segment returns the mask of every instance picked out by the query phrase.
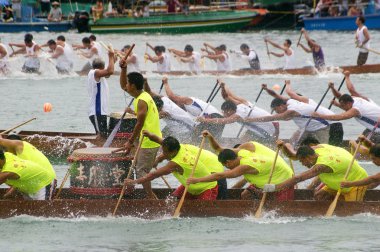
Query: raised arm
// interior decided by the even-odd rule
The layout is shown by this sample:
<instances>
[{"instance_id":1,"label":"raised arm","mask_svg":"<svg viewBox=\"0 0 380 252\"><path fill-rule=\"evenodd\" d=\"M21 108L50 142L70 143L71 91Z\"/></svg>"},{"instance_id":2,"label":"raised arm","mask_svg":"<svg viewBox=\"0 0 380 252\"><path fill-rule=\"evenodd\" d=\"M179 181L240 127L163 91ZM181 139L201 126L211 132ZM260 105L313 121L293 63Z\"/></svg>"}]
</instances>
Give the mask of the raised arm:
<instances>
[{"instance_id":1,"label":"raised arm","mask_svg":"<svg viewBox=\"0 0 380 252\"><path fill-rule=\"evenodd\" d=\"M148 47L152 50L154 51L154 47L147 42L146 45Z\"/></svg>"},{"instance_id":2,"label":"raised arm","mask_svg":"<svg viewBox=\"0 0 380 252\"><path fill-rule=\"evenodd\" d=\"M369 101L368 97L364 96L358 92L356 90L350 78L350 73L349 71L345 71L344 73L345 77L346 86L348 90L351 95L352 96L359 97L364 99L368 101Z\"/></svg>"},{"instance_id":3,"label":"raised arm","mask_svg":"<svg viewBox=\"0 0 380 252\"><path fill-rule=\"evenodd\" d=\"M262 88L270 95L275 98L278 98L285 101L289 100L290 99L286 97L277 93L273 90L268 88L267 85L268 84L262 84Z\"/></svg>"},{"instance_id":4,"label":"raised arm","mask_svg":"<svg viewBox=\"0 0 380 252\"><path fill-rule=\"evenodd\" d=\"M233 103L237 105L241 104L245 104L245 105L249 106L249 102L245 99L234 94L228 86L222 81L220 81L218 80L221 86L221 92L222 96L225 100L229 100L233 102Z\"/></svg>"},{"instance_id":5,"label":"raised arm","mask_svg":"<svg viewBox=\"0 0 380 252\"><path fill-rule=\"evenodd\" d=\"M213 136L208 130L206 130L202 132L202 135L208 139L212 148L218 153L222 151L224 148L225 150L225 148L221 146Z\"/></svg>"},{"instance_id":6,"label":"raised arm","mask_svg":"<svg viewBox=\"0 0 380 252\"><path fill-rule=\"evenodd\" d=\"M303 34L308 43L309 43L313 46L316 47L320 47L317 43L310 38L307 31L305 30L307 29L302 28L301 31Z\"/></svg>"},{"instance_id":7,"label":"raised arm","mask_svg":"<svg viewBox=\"0 0 380 252\"><path fill-rule=\"evenodd\" d=\"M108 51L108 56L109 60L108 65L106 69L96 69L95 72L95 80L100 81L98 80L102 77L106 77L111 76L114 72L114 52L111 50Z\"/></svg>"},{"instance_id":8,"label":"raised arm","mask_svg":"<svg viewBox=\"0 0 380 252\"><path fill-rule=\"evenodd\" d=\"M149 132L150 131L144 130L142 133L142 135L149 138L150 140L159 144L162 145L163 139L160 137L154 134Z\"/></svg>"},{"instance_id":9,"label":"raised arm","mask_svg":"<svg viewBox=\"0 0 380 252\"><path fill-rule=\"evenodd\" d=\"M303 96L300 95L295 92L291 87L290 80L286 80L285 83L286 87L285 90L287 94L290 98L307 104L309 103L309 99L307 97Z\"/></svg>"},{"instance_id":10,"label":"raised arm","mask_svg":"<svg viewBox=\"0 0 380 252\"><path fill-rule=\"evenodd\" d=\"M143 86L145 91L151 95L153 98L153 96L157 96L157 93L153 92L150 87L148 83L148 82L147 78L144 78L144 86Z\"/></svg>"},{"instance_id":11,"label":"raised arm","mask_svg":"<svg viewBox=\"0 0 380 252\"><path fill-rule=\"evenodd\" d=\"M121 58L119 62L119 65L121 69L120 77L119 80L120 86L122 90L127 91L127 90L126 86L128 82L127 77L127 63L125 59L123 58Z\"/></svg>"},{"instance_id":12,"label":"raised arm","mask_svg":"<svg viewBox=\"0 0 380 252\"><path fill-rule=\"evenodd\" d=\"M186 57L186 55L184 51L177 50L172 48L168 49L168 51L178 56L182 57Z\"/></svg>"},{"instance_id":13,"label":"raised arm","mask_svg":"<svg viewBox=\"0 0 380 252\"><path fill-rule=\"evenodd\" d=\"M166 94L167 94L168 98L181 107L182 106L186 104L186 105L190 105L192 103L192 99L188 97L176 95L171 89L169 85L167 77L166 80L164 77L163 82L164 86Z\"/></svg>"},{"instance_id":14,"label":"raised arm","mask_svg":"<svg viewBox=\"0 0 380 252\"><path fill-rule=\"evenodd\" d=\"M301 47L305 52L309 53L313 52L312 51L310 48L306 47L301 43L298 45L301 46Z\"/></svg>"},{"instance_id":15,"label":"raised arm","mask_svg":"<svg viewBox=\"0 0 380 252\"><path fill-rule=\"evenodd\" d=\"M286 48L285 47L278 44L274 42L269 39L265 38L264 41L269 43L269 45L270 43L273 47L283 50L284 52L288 49Z\"/></svg>"}]
</instances>

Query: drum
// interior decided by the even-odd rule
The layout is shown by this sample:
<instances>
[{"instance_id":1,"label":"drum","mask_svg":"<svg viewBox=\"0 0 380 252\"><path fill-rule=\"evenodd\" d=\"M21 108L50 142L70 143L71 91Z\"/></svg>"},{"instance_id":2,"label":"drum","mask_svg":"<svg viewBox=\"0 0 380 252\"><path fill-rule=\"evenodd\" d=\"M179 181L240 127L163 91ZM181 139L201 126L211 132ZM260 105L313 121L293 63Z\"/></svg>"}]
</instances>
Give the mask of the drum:
<instances>
[{"instance_id":1,"label":"drum","mask_svg":"<svg viewBox=\"0 0 380 252\"><path fill-rule=\"evenodd\" d=\"M129 138L131 135L137 122L137 120L136 115L126 113L117 134L116 133L116 137L121 138ZM114 128L119 121L123 113L124 112L114 112L110 114L109 127L109 133L111 133Z\"/></svg>"},{"instance_id":2,"label":"drum","mask_svg":"<svg viewBox=\"0 0 380 252\"><path fill-rule=\"evenodd\" d=\"M97 195L102 196L119 194L123 185L123 181L127 176L133 157L125 155L123 152L111 153L117 148L83 148L75 150L68 158L68 161L71 162L70 181L70 189L72 193L86 195Z\"/></svg>"}]
</instances>

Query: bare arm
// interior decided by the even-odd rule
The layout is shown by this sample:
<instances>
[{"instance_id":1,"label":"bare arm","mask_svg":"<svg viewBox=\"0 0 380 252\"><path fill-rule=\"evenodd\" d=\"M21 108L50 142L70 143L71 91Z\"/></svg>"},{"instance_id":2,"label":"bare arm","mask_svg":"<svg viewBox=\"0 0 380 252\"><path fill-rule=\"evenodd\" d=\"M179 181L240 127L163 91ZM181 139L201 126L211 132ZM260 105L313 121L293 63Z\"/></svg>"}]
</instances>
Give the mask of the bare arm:
<instances>
[{"instance_id":1,"label":"bare arm","mask_svg":"<svg viewBox=\"0 0 380 252\"><path fill-rule=\"evenodd\" d=\"M186 57L186 56L185 52L170 48L169 50L168 48L168 51L173 53L178 56L182 57Z\"/></svg>"},{"instance_id":2,"label":"bare arm","mask_svg":"<svg viewBox=\"0 0 380 252\"><path fill-rule=\"evenodd\" d=\"M56 49L51 57L52 58L56 59L57 58L62 55L63 55L64 51L65 50L61 47L57 47L57 49Z\"/></svg>"},{"instance_id":3,"label":"bare arm","mask_svg":"<svg viewBox=\"0 0 380 252\"><path fill-rule=\"evenodd\" d=\"M221 92L222 96L225 100L229 100L233 102L233 103L237 105L241 104L245 104L245 105L249 106L249 102L245 99L234 94L228 86L223 82L221 82Z\"/></svg>"},{"instance_id":4,"label":"bare arm","mask_svg":"<svg viewBox=\"0 0 380 252\"><path fill-rule=\"evenodd\" d=\"M290 99L286 97L277 93L273 90L268 88L266 84L262 84L262 88L270 95L275 98L278 98L282 100L287 101Z\"/></svg>"},{"instance_id":5,"label":"bare arm","mask_svg":"<svg viewBox=\"0 0 380 252\"><path fill-rule=\"evenodd\" d=\"M284 53L279 53L271 52L269 53L277 57L284 57Z\"/></svg>"},{"instance_id":6,"label":"bare arm","mask_svg":"<svg viewBox=\"0 0 380 252\"><path fill-rule=\"evenodd\" d=\"M188 97L176 95L174 93L171 89L169 85L167 79L166 81L162 80L164 81L164 85L165 91L169 99L176 103L179 106L188 105L192 104L192 99Z\"/></svg>"},{"instance_id":7,"label":"bare arm","mask_svg":"<svg viewBox=\"0 0 380 252\"><path fill-rule=\"evenodd\" d=\"M1 146L7 149L7 151L8 151L16 155L22 152L23 150L23 142L19 140L11 140L2 138L0 134L0 146Z\"/></svg>"},{"instance_id":8,"label":"bare arm","mask_svg":"<svg viewBox=\"0 0 380 252\"><path fill-rule=\"evenodd\" d=\"M369 185L373 183L379 183L380 181L380 173L377 173L377 174L370 176L361 180L353 181L346 181L341 183L341 187L347 188L349 187L358 186L362 186Z\"/></svg>"},{"instance_id":9,"label":"bare arm","mask_svg":"<svg viewBox=\"0 0 380 252\"><path fill-rule=\"evenodd\" d=\"M305 46L301 43L299 44L304 51L308 53L311 53L313 51L311 49Z\"/></svg>"},{"instance_id":10,"label":"bare arm","mask_svg":"<svg viewBox=\"0 0 380 252\"><path fill-rule=\"evenodd\" d=\"M312 113L312 116L317 118L321 118L326 120L337 121L346 120L360 115L359 111L354 108L351 108L351 109L347 111L340 114L330 115L326 115L315 112Z\"/></svg>"},{"instance_id":11,"label":"bare arm","mask_svg":"<svg viewBox=\"0 0 380 252\"><path fill-rule=\"evenodd\" d=\"M276 191L280 191L286 188L288 188L292 187L296 184L298 183L317 176L322 173L330 173L333 171L328 166L320 165L316 165L310 169L309 170L302 173L291 178L280 184L276 185Z\"/></svg>"},{"instance_id":12,"label":"bare arm","mask_svg":"<svg viewBox=\"0 0 380 252\"><path fill-rule=\"evenodd\" d=\"M202 182L211 182L219 180L225 178L235 178L247 173L252 174L257 174L257 171L251 167L247 165L239 165L239 166L233 169L218 173L214 173L205 177L199 178L189 178L187 181L188 184L194 184Z\"/></svg>"},{"instance_id":13,"label":"bare arm","mask_svg":"<svg viewBox=\"0 0 380 252\"><path fill-rule=\"evenodd\" d=\"M235 183L231 188L232 189L239 189L243 187L247 182L243 177L242 179Z\"/></svg>"},{"instance_id":14,"label":"bare arm","mask_svg":"<svg viewBox=\"0 0 380 252\"><path fill-rule=\"evenodd\" d=\"M265 39L265 42L268 42L270 44L274 47L282 50L285 52L286 52L287 48L276 43L268 39Z\"/></svg>"},{"instance_id":15,"label":"bare arm","mask_svg":"<svg viewBox=\"0 0 380 252\"><path fill-rule=\"evenodd\" d=\"M201 122L212 124L216 124L221 125L229 124L240 121L241 119L241 117L235 114L228 117L220 118L212 118L198 117L197 120Z\"/></svg>"},{"instance_id":16,"label":"bare arm","mask_svg":"<svg viewBox=\"0 0 380 252\"><path fill-rule=\"evenodd\" d=\"M225 60L225 56L222 54L207 54L209 55L205 55L205 57L215 60L220 60L218 61L224 62Z\"/></svg>"},{"instance_id":17,"label":"bare arm","mask_svg":"<svg viewBox=\"0 0 380 252\"><path fill-rule=\"evenodd\" d=\"M307 97L299 95L293 90L292 91L291 85L289 80L285 80L286 88L285 90L287 94L290 98L307 104L309 103L309 99Z\"/></svg>"},{"instance_id":18,"label":"bare arm","mask_svg":"<svg viewBox=\"0 0 380 252\"><path fill-rule=\"evenodd\" d=\"M5 58L3 57L7 56L8 53L7 53L6 49L2 46L0 46L0 59Z\"/></svg>"},{"instance_id":19,"label":"bare arm","mask_svg":"<svg viewBox=\"0 0 380 252\"><path fill-rule=\"evenodd\" d=\"M252 118L244 118L243 121L246 122L269 122L274 121L285 120L283 121L289 120L296 116L298 116L298 113L294 111L290 110L288 110L283 113L273 115L269 116L260 117Z\"/></svg>"},{"instance_id":20,"label":"bare arm","mask_svg":"<svg viewBox=\"0 0 380 252\"><path fill-rule=\"evenodd\" d=\"M206 130L202 132L202 134L203 136L208 138L209 141L211 146L218 154L220 152L225 148L220 145L209 131Z\"/></svg>"},{"instance_id":21,"label":"bare arm","mask_svg":"<svg viewBox=\"0 0 380 252\"><path fill-rule=\"evenodd\" d=\"M159 144L162 145L163 139L160 137L156 135L145 130L142 132L144 136L148 137L150 140Z\"/></svg>"},{"instance_id":22,"label":"bare arm","mask_svg":"<svg viewBox=\"0 0 380 252\"><path fill-rule=\"evenodd\" d=\"M177 164L173 162L169 162L166 165L156 170L151 172L144 176L140 178L135 180L127 179L126 178L125 183L126 185L137 184L142 184L153 180L164 175L170 174L171 173L175 171L179 171L183 169L177 165Z\"/></svg>"},{"instance_id":23,"label":"bare arm","mask_svg":"<svg viewBox=\"0 0 380 252\"><path fill-rule=\"evenodd\" d=\"M95 80L98 81L99 81L101 77L106 77L112 75L114 72L114 52L110 51L108 53L109 60L108 65L106 69L96 69L95 72Z\"/></svg>"}]
</instances>

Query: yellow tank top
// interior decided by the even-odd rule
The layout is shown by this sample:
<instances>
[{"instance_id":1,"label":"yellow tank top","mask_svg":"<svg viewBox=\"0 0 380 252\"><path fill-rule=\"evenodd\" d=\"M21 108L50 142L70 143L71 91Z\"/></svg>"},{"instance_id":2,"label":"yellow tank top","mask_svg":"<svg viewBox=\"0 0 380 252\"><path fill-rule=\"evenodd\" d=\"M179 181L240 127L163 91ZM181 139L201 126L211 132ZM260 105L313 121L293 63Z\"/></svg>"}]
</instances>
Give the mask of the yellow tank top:
<instances>
[{"instance_id":1,"label":"yellow tank top","mask_svg":"<svg viewBox=\"0 0 380 252\"><path fill-rule=\"evenodd\" d=\"M202 149L202 150L199 161L200 161L206 166L208 170L212 173L224 172L224 167L218 160L218 156L212 152L204 149ZM187 149L192 152L192 154L196 156L197 155L199 151L199 147L193 145L187 144L183 144L184 147L185 145Z\"/></svg>"},{"instance_id":2,"label":"yellow tank top","mask_svg":"<svg viewBox=\"0 0 380 252\"><path fill-rule=\"evenodd\" d=\"M268 182L271 168L275 157L275 152L264 146L266 148L256 148L256 152L251 152L244 150L244 152L241 150L239 151L238 156L242 157L240 161L240 165L247 165L257 170L259 174L244 174L244 178L249 182L259 188L263 188ZM275 168L270 184L279 184L289 179L293 176L293 171L284 160L281 156L278 156ZM265 150L269 149L270 151ZM256 147L256 141L255 144ZM251 155L248 154L251 153Z\"/></svg>"},{"instance_id":3,"label":"yellow tank top","mask_svg":"<svg viewBox=\"0 0 380 252\"><path fill-rule=\"evenodd\" d=\"M144 124L141 131L146 130L162 138L162 134L160 129L159 116L157 108L152 98L148 93L144 91L134 100L134 108L137 115L138 111L138 100L142 100L147 104L148 108L148 109ZM141 146L143 148L156 148L160 146L159 144L152 141L149 138L145 137ZM140 134L140 141L142 137L142 134Z\"/></svg>"},{"instance_id":4,"label":"yellow tank top","mask_svg":"<svg viewBox=\"0 0 380 252\"><path fill-rule=\"evenodd\" d=\"M56 174L50 162L46 156L36 148L34 146L27 142L23 141L23 150L21 153L17 153L17 157L21 158L22 159L31 161L35 163L45 169L50 173L52 174L54 178L56 178Z\"/></svg>"},{"instance_id":5,"label":"yellow tank top","mask_svg":"<svg viewBox=\"0 0 380 252\"><path fill-rule=\"evenodd\" d=\"M329 188L336 191L340 189L340 184L343 180L347 169L353 157L349 152L342 148L337 147L326 144L320 144L321 148L316 148L315 151L318 155L318 158L316 164L324 165L330 167L333 171L333 173L325 173L319 174L320 180ZM356 160L355 160L349 174L348 173L347 181L354 181L363 179L368 177L367 172L360 166ZM342 188L341 192L348 192L353 188Z\"/></svg>"},{"instance_id":6,"label":"yellow tank top","mask_svg":"<svg viewBox=\"0 0 380 252\"><path fill-rule=\"evenodd\" d=\"M192 152L186 145L181 144L180 149L175 157L171 161L183 168L183 174L179 174L178 172L173 172L173 174L182 185L186 187L186 180L190 177L195 160L197 155ZM191 184L188 189L188 192L193 195L198 195L205 191L214 188L217 184L216 180L213 182L203 182L195 184ZM194 178L199 178L207 176L211 174L209 170L206 167L204 163L199 160L196 167L194 174Z\"/></svg>"},{"instance_id":7,"label":"yellow tank top","mask_svg":"<svg viewBox=\"0 0 380 252\"><path fill-rule=\"evenodd\" d=\"M5 154L6 162L0 172L11 172L17 174L20 178L16 180L12 180L8 179L5 183L9 185L14 187L21 192L27 194L33 194L37 192L48 185L52 182L54 178L53 174L50 173L35 163L30 161L21 159L14 155L10 153L6 152Z\"/></svg>"}]
</instances>

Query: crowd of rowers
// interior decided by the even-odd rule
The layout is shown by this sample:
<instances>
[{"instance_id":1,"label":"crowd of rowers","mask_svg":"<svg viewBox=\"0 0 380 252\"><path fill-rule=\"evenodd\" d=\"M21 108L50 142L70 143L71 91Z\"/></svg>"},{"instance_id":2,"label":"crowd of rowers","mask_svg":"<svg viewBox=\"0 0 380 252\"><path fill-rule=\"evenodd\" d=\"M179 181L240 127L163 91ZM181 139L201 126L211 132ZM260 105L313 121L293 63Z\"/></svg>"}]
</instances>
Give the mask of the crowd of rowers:
<instances>
[{"instance_id":1,"label":"crowd of rowers","mask_svg":"<svg viewBox=\"0 0 380 252\"><path fill-rule=\"evenodd\" d=\"M78 56L88 61L81 69L80 74L87 74L92 68L91 62L95 59L103 56L103 43L97 41L96 35L91 35L82 39L82 44L69 45L63 35L59 35L56 40L51 39L42 45L38 45L33 39L33 34L25 34L23 43L9 43L8 45L12 52L12 54L5 44L0 43L0 73L6 74L10 72L10 63L9 58L17 54L26 54L25 64L22 67L22 71L28 73L40 73L40 59L39 55L45 46L49 46L49 55L45 59L55 66L59 74L70 74L73 70L74 49ZM150 61L157 64L157 73L168 73L172 71L170 60L170 54L180 62L188 64L188 70L193 73L198 74L203 70L204 62L203 58L207 58L215 62L217 72L228 72L232 70L230 53L234 54L246 61L249 65L242 70L257 70L261 69L258 53L246 43L241 44L239 52L233 50L227 51L226 45L213 46L208 43L204 43L204 48L201 48L202 53L194 51L193 46L189 44L185 46L184 50L179 50L172 48L168 49L169 54L166 53L166 47L159 45L153 46L146 42L146 48L144 56L144 61ZM290 39L286 39L282 45L267 38L265 40L268 56L273 55L277 57L284 57L285 61L283 69L292 69L297 67L295 63L295 52L292 48L292 43ZM366 63L368 56L368 50L370 38L368 30L364 24L366 20L361 15L356 21L358 28L355 37L357 45L360 49L357 64L362 65ZM301 32L304 36L307 42L307 46L303 45L299 40L297 44L307 53L312 53L315 68L322 71L325 67L325 60L322 48L316 41L310 38L306 30L302 28ZM127 58L128 72L141 72L140 61L137 54L133 53ZM128 44L115 54L122 57L127 49L131 47ZM281 51L273 52L269 51L268 44ZM147 47L154 51L154 55L148 54ZM14 47L19 48L14 51Z\"/></svg>"}]
</instances>

